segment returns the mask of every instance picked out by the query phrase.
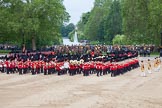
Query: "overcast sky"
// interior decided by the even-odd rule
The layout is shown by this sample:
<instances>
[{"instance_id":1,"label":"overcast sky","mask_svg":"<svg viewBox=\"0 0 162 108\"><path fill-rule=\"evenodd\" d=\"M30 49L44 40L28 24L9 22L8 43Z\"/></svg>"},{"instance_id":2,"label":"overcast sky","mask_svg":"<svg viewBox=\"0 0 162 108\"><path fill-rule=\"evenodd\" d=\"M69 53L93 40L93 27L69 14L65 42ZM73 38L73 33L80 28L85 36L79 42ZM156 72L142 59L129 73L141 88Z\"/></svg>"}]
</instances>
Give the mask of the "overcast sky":
<instances>
[{"instance_id":1,"label":"overcast sky","mask_svg":"<svg viewBox=\"0 0 162 108\"><path fill-rule=\"evenodd\" d=\"M74 23L76 25L78 21L79 21L82 14L83 13L90 11L93 7L94 0L64 0L64 4L67 11L70 15L71 16L70 19L70 24L71 22Z\"/></svg>"}]
</instances>

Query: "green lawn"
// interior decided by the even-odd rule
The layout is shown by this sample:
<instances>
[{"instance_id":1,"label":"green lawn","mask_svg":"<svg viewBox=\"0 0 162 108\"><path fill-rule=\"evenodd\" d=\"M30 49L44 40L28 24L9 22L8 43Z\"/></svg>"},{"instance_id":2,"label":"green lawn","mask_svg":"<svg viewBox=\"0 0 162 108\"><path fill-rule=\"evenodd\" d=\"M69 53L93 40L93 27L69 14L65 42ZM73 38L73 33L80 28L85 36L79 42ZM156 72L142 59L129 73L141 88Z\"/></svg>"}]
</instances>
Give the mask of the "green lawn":
<instances>
[{"instance_id":1,"label":"green lawn","mask_svg":"<svg viewBox=\"0 0 162 108\"><path fill-rule=\"evenodd\" d=\"M161 54L158 52L154 52L150 54L152 55L150 56L159 56Z\"/></svg>"},{"instance_id":2,"label":"green lawn","mask_svg":"<svg viewBox=\"0 0 162 108\"><path fill-rule=\"evenodd\" d=\"M11 50L0 50L0 54L7 54L11 52Z\"/></svg>"}]
</instances>

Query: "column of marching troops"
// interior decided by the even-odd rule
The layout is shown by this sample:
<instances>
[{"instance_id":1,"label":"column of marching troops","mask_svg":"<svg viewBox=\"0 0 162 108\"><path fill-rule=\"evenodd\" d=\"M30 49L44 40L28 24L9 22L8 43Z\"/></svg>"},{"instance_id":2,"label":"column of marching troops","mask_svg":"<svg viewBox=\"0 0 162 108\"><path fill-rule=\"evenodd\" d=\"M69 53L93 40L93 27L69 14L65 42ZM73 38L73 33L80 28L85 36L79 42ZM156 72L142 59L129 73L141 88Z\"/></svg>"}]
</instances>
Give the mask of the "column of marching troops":
<instances>
[{"instance_id":1,"label":"column of marching troops","mask_svg":"<svg viewBox=\"0 0 162 108\"><path fill-rule=\"evenodd\" d=\"M155 57L154 61L151 61L149 58L145 63L142 59L141 62L140 66L141 70L141 76L144 76L145 77L147 73L150 74L153 72L159 72L161 67L161 61L160 57Z\"/></svg>"},{"instance_id":2,"label":"column of marching troops","mask_svg":"<svg viewBox=\"0 0 162 108\"><path fill-rule=\"evenodd\" d=\"M93 58L89 58L89 59L90 60L85 62L83 59L77 60L71 60L65 59L64 61L60 62L58 62L55 58L47 61L41 60L37 60L33 61L28 58L27 60L19 60L15 59L9 60L11 59L5 60L1 60L0 63L0 71L3 73L11 74L18 73L21 75L30 73L33 75L39 74L43 73L44 75L57 74L59 75L68 74L71 76L78 74L83 74L83 76L88 76L92 74L96 74L98 76L106 75L107 74L111 74L112 77L123 74L131 70L139 67L139 62L137 58L134 58L138 55L135 53L134 55L129 53L127 59L122 60L124 61L116 62L117 59L118 61L120 57L115 60L113 60L113 57L109 60L105 62L104 63L102 59L106 57L102 56L96 57L100 59ZM100 60L100 61L97 60L101 59Z\"/></svg>"}]
</instances>

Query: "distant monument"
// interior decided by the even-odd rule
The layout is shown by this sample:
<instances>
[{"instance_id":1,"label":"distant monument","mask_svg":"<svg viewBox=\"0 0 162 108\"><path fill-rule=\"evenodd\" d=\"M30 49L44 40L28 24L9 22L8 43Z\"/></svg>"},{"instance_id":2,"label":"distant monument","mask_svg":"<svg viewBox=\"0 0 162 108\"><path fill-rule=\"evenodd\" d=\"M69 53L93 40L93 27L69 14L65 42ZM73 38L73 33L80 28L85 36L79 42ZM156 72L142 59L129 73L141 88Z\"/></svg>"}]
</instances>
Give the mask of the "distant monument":
<instances>
[{"instance_id":1,"label":"distant monument","mask_svg":"<svg viewBox=\"0 0 162 108\"><path fill-rule=\"evenodd\" d=\"M77 31L77 27L75 28L74 39L74 44L79 44L78 40Z\"/></svg>"},{"instance_id":2,"label":"distant monument","mask_svg":"<svg viewBox=\"0 0 162 108\"><path fill-rule=\"evenodd\" d=\"M80 43L78 41L77 30L77 26L75 29L74 38L74 42L71 42L70 39L66 38L63 38L63 45L71 45L69 46L74 45L79 45Z\"/></svg>"}]
</instances>

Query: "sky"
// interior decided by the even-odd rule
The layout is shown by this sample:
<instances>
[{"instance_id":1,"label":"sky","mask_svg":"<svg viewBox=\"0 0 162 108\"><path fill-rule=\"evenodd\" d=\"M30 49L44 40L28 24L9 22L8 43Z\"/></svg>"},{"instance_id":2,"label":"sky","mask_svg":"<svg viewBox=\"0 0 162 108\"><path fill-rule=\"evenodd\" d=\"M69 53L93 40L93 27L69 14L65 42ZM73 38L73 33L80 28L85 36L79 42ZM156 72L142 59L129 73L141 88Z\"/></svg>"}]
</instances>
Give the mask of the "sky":
<instances>
[{"instance_id":1,"label":"sky","mask_svg":"<svg viewBox=\"0 0 162 108\"><path fill-rule=\"evenodd\" d=\"M80 19L82 15L82 13L84 13L90 11L93 7L94 0L64 0L64 4L67 12L69 13L71 17L70 16L70 21L68 22L73 23L76 25L77 23Z\"/></svg>"}]
</instances>

